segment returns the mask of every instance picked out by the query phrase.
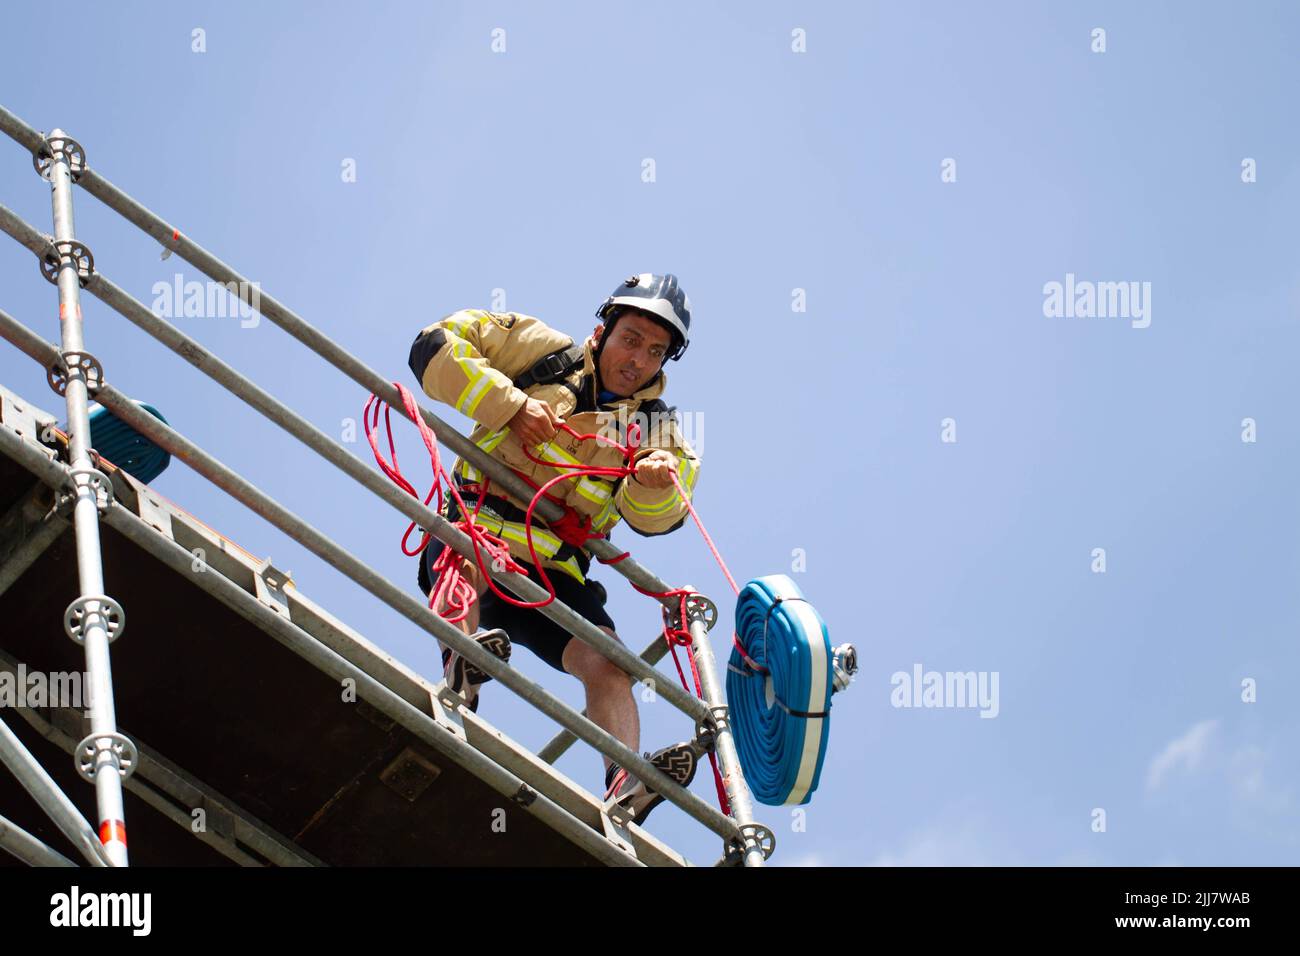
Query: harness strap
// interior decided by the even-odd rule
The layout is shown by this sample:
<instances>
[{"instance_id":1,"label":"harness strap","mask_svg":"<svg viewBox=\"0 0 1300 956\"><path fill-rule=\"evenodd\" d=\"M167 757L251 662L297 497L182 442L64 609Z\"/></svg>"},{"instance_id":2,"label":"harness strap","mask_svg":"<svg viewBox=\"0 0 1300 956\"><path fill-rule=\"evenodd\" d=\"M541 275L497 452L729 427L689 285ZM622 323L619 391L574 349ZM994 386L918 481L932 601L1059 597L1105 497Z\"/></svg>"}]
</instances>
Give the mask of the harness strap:
<instances>
[{"instance_id":1,"label":"harness strap","mask_svg":"<svg viewBox=\"0 0 1300 956\"><path fill-rule=\"evenodd\" d=\"M545 355L532 366L513 380L514 386L522 390L538 384L550 384L565 378L576 368L583 364L585 352L584 347L574 344L570 339L570 345Z\"/></svg>"}]
</instances>

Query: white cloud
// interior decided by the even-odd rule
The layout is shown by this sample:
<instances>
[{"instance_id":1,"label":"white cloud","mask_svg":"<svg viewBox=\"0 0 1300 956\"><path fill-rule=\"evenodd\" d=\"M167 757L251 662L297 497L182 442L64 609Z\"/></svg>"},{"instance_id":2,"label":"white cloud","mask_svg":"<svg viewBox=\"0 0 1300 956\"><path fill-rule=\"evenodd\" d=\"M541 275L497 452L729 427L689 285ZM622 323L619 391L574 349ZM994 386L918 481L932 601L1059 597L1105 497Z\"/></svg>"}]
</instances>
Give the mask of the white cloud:
<instances>
[{"instance_id":1,"label":"white cloud","mask_svg":"<svg viewBox=\"0 0 1300 956\"><path fill-rule=\"evenodd\" d=\"M1147 772L1147 791L1152 792L1159 788L1169 774L1180 767L1190 772L1197 770L1204 762L1218 723L1216 719L1200 721L1180 737L1172 741L1152 760Z\"/></svg>"}]
</instances>

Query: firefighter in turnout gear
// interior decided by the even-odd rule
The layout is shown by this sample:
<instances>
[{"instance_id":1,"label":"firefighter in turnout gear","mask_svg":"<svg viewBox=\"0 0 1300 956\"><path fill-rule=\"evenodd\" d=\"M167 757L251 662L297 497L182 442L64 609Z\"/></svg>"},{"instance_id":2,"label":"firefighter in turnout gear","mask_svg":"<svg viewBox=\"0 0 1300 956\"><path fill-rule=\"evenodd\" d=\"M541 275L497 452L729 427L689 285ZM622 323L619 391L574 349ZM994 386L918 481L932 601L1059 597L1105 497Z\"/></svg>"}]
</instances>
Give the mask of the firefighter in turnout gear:
<instances>
[{"instance_id":1,"label":"firefighter in turnout gear","mask_svg":"<svg viewBox=\"0 0 1300 956\"><path fill-rule=\"evenodd\" d=\"M563 422L579 434L601 434L625 444L630 423L640 424L641 442L632 461L634 474L618 480L587 476L558 483L549 490L605 537L621 520L642 536L666 534L682 526L690 513L671 476L674 470L686 495L692 495L701 465L661 396L666 392L665 361L680 358L689 344L690 306L674 275L639 274L623 281L596 311L600 322L582 345L530 315L460 310L419 332L410 350L410 367L427 396L451 406L477 423L469 438L485 452L539 485L566 471L531 461L523 449L546 462L618 467L626 464L620 450L602 441L581 441L559 427ZM474 561L460 559L460 571L480 596L458 626L497 656L508 660L512 642L528 647L551 666L576 676L584 685L588 717L633 750L639 750L639 721L628 674L535 609L519 608L495 596ZM589 578L591 554L557 537L534 512L532 541L558 599L618 641L601 584ZM484 498L475 522L503 540L530 578L542 585L528 549L524 521L527 504L492 486ZM663 798L606 757L606 798L626 805L639 824ZM491 678L447 647L442 648L446 681L477 710L478 687ZM693 779L699 754L694 744L682 743L644 756L684 787ZM484 476L469 462L458 458L451 471L467 506L474 508ZM430 598L436 584L431 569L446 546L432 537L421 555L418 584ZM443 516L454 522L463 518L449 496ZM433 610L445 611L445 598Z\"/></svg>"}]
</instances>

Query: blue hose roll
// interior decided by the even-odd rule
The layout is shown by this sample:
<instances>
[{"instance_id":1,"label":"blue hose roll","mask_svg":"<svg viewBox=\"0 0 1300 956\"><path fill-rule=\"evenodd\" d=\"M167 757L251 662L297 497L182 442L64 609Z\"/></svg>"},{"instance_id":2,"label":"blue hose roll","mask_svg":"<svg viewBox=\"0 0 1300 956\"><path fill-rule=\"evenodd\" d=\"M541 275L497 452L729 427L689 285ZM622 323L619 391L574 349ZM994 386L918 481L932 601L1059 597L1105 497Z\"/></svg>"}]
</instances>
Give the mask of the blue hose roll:
<instances>
[{"instance_id":1,"label":"blue hose roll","mask_svg":"<svg viewBox=\"0 0 1300 956\"><path fill-rule=\"evenodd\" d=\"M773 806L808 803L817 787L829 736L829 715L833 686L833 651L825 623L789 576L777 574L751 580L739 593L736 609L736 634L756 670L733 645L728 667L726 690L743 772L756 800Z\"/></svg>"},{"instance_id":2,"label":"blue hose roll","mask_svg":"<svg viewBox=\"0 0 1300 956\"><path fill-rule=\"evenodd\" d=\"M116 417L107 408L92 403L89 416L92 446L102 457L144 483L150 482L170 464L169 454ZM163 415L151 405L136 400L135 404L163 422L169 424Z\"/></svg>"}]
</instances>

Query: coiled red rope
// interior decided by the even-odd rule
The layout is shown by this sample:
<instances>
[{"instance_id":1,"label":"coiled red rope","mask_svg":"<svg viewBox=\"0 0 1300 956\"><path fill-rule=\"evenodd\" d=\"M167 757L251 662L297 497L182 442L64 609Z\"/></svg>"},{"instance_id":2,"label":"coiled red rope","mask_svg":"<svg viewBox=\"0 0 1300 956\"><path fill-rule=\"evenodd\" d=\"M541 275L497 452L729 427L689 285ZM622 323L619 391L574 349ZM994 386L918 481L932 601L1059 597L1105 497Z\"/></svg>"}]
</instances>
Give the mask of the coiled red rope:
<instances>
[{"instance_id":1,"label":"coiled red rope","mask_svg":"<svg viewBox=\"0 0 1300 956\"><path fill-rule=\"evenodd\" d=\"M536 491L525 512L525 533L530 556L549 596L537 602L523 601L498 589L483 559L486 551L495 570L526 571L511 557L507 543L474 522L490 489L490 478L477 485L465 485L466 492L478 495L473 511L467 508L455 483L443 468L434 433L422 419L414 396L404 385L394 382L408 417L416 424L429 454L434 475L433 484L423 501L426 506L437 496L436 512L443 511L443 482L463 517L455 525L471 539L479 568L495 595L515 606L534 610L555 601L556 592L536 552L532 531L534 511L543 497L565 509L562 517L546 526L564 542L578 548L604 535L591 531L591 518L582 516L548 491L560 482L585 477L621 479L634 474L632 459L640 444L639 424L630 425L626 445L596 433L580 434L563 422L558 427L581 441L601 441L622 451L624 462L622 466L600 466L548 461L535 457L525 446L524 453L531 461L562 472L540 485L518 471L513 472ZM432 567L437 582L429 598L429 608L436 609L440 600L445 600L444 618L451 624L464 620L479 595L463 574L458 553L446 546ZM400 471L391 425L391 406L370 395L363 416L364 431L379 467L396 485L417 499L420 495ZM675 466L669 466L671 480L736 595L740 590L683 486ZM693 639L687 629L671 626L668 607L662 607L664 637L685 690L691 690L676 651L678 646L690 647ZM636 591L657 599L678 598L678 623L687 622L687 599L697 592L683 587L657 593L629 582ZM714 749L708 751L721 811L730 816L730 808ZM418 548L408 551L407 542L417 523L412 521L399 542L404 555L420 555L432 535L425 529ZM375 433L382 404L391 464L383 458ZM701 679L693 654L687 654L696 697L703 698ZM630 556L626 551L614 558L598 559L604 564L615 564ZM733 644L747 657L734 631Z\"/></svg>"}]
</instances>

